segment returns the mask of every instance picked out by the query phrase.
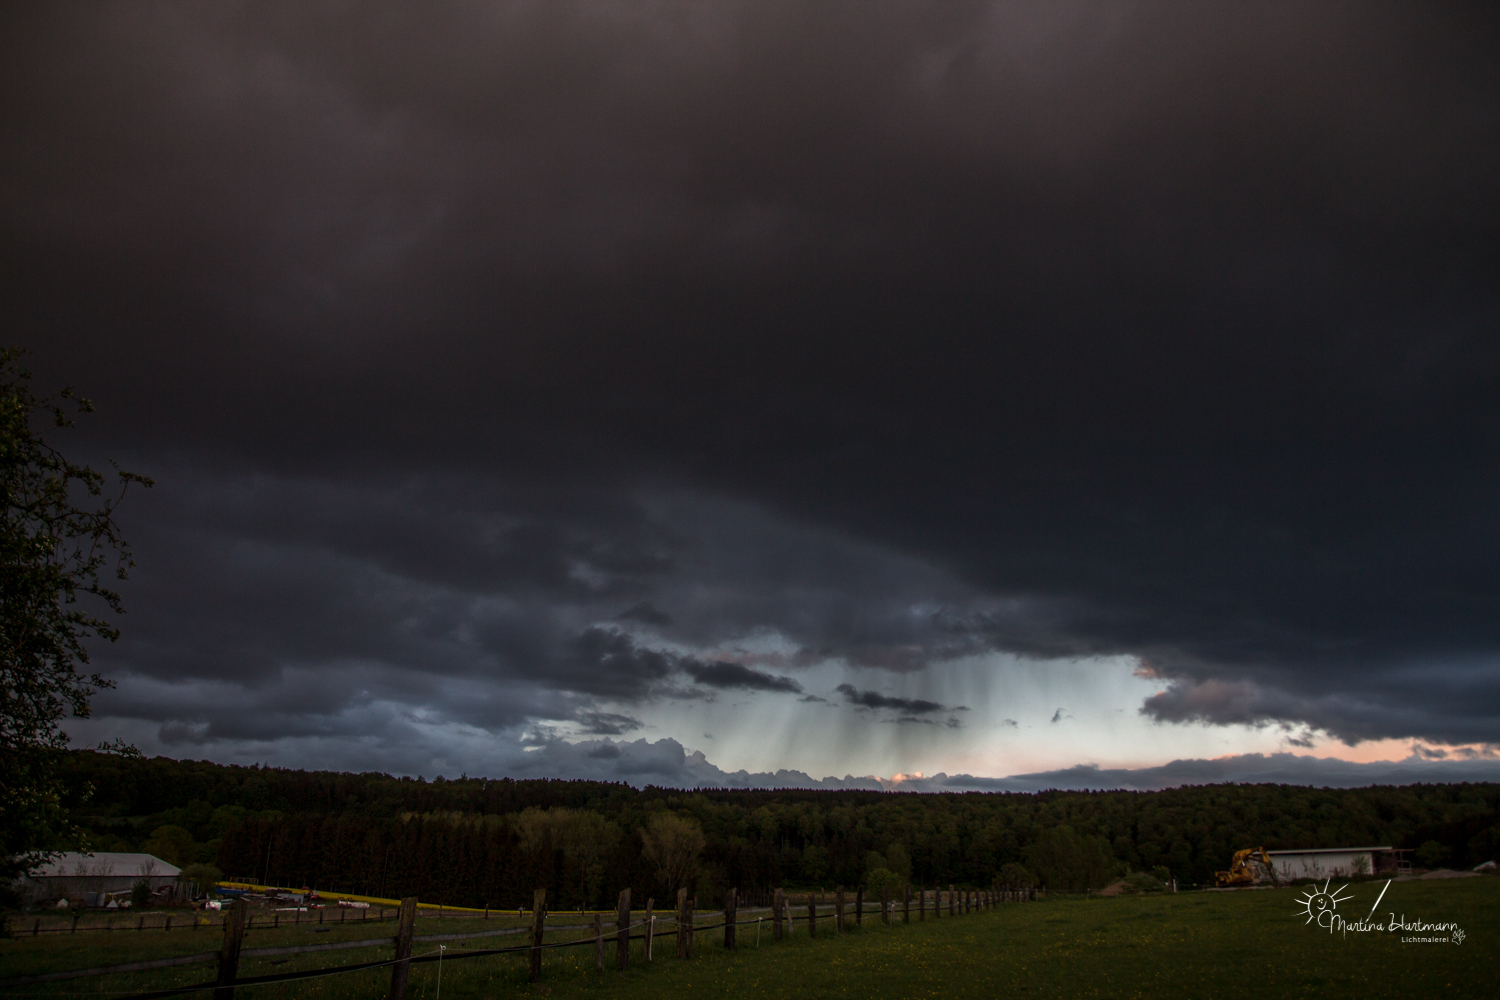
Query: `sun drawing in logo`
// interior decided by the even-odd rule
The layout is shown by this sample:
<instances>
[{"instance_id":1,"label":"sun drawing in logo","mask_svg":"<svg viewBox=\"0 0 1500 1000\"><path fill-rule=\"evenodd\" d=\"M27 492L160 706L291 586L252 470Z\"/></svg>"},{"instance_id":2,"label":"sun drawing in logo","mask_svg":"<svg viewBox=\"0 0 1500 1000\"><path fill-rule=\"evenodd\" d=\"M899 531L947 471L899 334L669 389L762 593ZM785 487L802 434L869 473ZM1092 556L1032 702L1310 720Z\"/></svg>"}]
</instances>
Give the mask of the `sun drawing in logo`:
<instances>
[{"instance_id":1,"label":"sun drawing in logo","mask_svg":"<svg viewBox=\"0 0 1500 1000\"><path fill-rule=\"evenodd\" d=\"M1338 903L1353 897L1337 895L1347 889L1347 884L1338 890L1330 891L1331 878L1320 888L1314 883L1304 896L1298 897L1298 902L1303 903L1304 909L1297 914L1307 913L1306 923L1319 918L1324 914L1334 912Z\"/></svg>"}]
</instances>

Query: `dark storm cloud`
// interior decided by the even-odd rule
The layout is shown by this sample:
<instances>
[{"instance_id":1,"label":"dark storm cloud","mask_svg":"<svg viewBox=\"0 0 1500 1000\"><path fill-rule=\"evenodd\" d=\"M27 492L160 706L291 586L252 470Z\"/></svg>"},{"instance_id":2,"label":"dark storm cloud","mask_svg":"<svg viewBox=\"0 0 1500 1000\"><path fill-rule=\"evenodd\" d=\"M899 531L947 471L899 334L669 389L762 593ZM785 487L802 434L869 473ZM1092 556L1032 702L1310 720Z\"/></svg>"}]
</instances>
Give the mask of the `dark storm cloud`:
<instances>
[{"instance_id":1,"label":"dark storm cloud","mask_svg":"<svg viewBox=\"0 0 1500 1000\"><path fill-rule=\"evenodd\" d=\"M922 714L950 710L938 703L920 699L910 699L880 694L874 691L860 690L849 684L842 684L835 688L836 692L842 694L848 703L871 709L891 709L901 712L915 714Z\"/></svg>"},{"instance_id":2,"label":"dark storm cloud","mask_svg":"<svg viewBox=\"0 0 1500 1000\"><path fill-rule=\"evenodd\" d=\"M617 616L618 620L634 620L645 624L657 626L667 626L672 624L673 620L670 615L654 607L648 602L641 602L628 609Z\"/></svg>"},{"instance_id":3,"label":"dark storm cloud","mask_svg":"<svg viewBox=\"0 0 1500 1000\"><path fill-rule=\"evenodd\" d=\"M558 680L599 695L628 698L635 696L655 683L668 679L676 671L675 657L653 650L637 646L627 635L591 626L572 642L574 655L565 660Z\"/></svg>"},{"instance_id":4,"label":"dark storm cloud","mask_svg":"<svg viewBox=\"0 0 1500 1000\"><path fill-rule=\"evenodd\" d=\"M638 719L616 713L589 712L581 714L578 720L582 725L582 732L591 735L619 735L640 729L643 725Z\"/></svg>"},{"instance_id":5,"label":"dark storm cloud","mask_svg":"<svg viewBox=\"0 0 1500 1000\"><path fill-rule=\"evenodd\" d=\"M9 336L36 347L42 377L82 385L105 413L92 444L152 473L193 468L192 495L137 504L142 569L113 669L163 682L233 681L295 731L404 725L359 716L361 704L420 706L477 727L585 718L599 703L662 697L681 673L667 651L629 628L710 652L770 629L801 649L739 663L777 670L828 660L889 672L994 649L1047 658L1133 653L1163 684L1143 709L1158 721L1306 725L1344 737L1489 742L1500 728L1500 634L1495 297L1500 109L1488 8L1363 4L767 4L496 4L427 8L301 4L269 11L168 5L51 5L5 12L0 205ZM135 702L179 737L260 726L207 703L166 711ZM307 684L280 717L273 690L301 671L344 680Z\"/></svg>"},{"instance_id":6,"label":"dark storm cloud","mask_svg":"<svg viewBox=\"0 0 1500 1000\"><path fill-rule=\"evenodd\" d=\"M792 678L773 675L751 669L738 664L725 662L703 663L692 661L685 661L682 669L698 682L711 687L797 693L802 692L802 686Z\"/></svg>"},{"instance_id":7,"label":"dark storm cloud","mask_svg":"<svg viewBox=\"0 0 1500 1000\"><path fill-rule=\"evenodd\" d=\"M749 661L800 662L806 655L752 654L735 646L735 638L771 621L797 642L839 656L842 623L854 623L853 639L866 650L872 631L884 630L904 642L927 627L908 605L935 592L961 593L898 556L781 525L742 505L685 501L584 504L558 496L543 504L491 484L419 481L322 485L318 504L307 501L310 485L300 478L212 476L179 466L168 471L150 506L127 511L135 542L156 552L160 561L140 567L130 584L132 612L123 642L97 651L98 663L111 673L137 679L100 700L101 713L158 722L168 745L315 735L358 737L388 730L409 713L499 733L538 718L573 722L582 733L618 735L640 720L594 707L601 701L634 705L653 698L702 697L717 689L799 693L797 680L737 662L707 660L659 647L659 636L624 632L618 624L677 622L676 638L729 644L722 652ZM644 594L676 611L675 617L642 600L620 616L618 606ZM837 586L848 566L865 580L859 588Z\"/></svg>"}]
</instances>

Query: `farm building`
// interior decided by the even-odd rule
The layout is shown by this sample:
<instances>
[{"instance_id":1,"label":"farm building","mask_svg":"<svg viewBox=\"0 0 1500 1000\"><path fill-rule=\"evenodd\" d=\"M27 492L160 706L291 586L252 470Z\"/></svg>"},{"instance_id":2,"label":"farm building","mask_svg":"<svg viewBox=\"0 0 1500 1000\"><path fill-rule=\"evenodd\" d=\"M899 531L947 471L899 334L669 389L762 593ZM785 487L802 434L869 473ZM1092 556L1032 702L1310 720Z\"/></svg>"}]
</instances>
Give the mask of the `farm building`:
<instances>
[{"instance_id":1,"label":"farm building","mask_svg":"<svg viewBox=\"0 0 1500 1000\"><path fill-rule=\"evenodd\" d=\"M1279 879L1346 877L1361 874L1372 874L1396 866L1397 852L1387 846L1331 848L1267 851Z\"/></svg>"},{"instance_id":2,"label":"farm building","mask_svg":"<svg viewBox=\"0 0 1500 1000\"><path fill-rule=\"evenodd\" d=\"M145 878L154 890L175 889L180 872L179 868L149 854L104 852L87 855L75 852L68 852L34 869L20 879L20 894L33 901L67 900L84 905L102 905L105 894L128 894L138 880Z\"/></svg>"}]
</instances>

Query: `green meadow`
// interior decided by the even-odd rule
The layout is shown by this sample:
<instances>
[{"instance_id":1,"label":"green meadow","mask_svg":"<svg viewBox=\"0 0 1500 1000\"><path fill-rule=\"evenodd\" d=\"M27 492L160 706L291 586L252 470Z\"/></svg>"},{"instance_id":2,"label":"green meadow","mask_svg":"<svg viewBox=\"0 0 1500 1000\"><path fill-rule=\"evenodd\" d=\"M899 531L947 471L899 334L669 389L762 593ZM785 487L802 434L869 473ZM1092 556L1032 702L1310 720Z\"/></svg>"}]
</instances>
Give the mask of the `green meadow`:
<instances>
[{"instance_id":1,"label":"green meadow","mask_svg":"<svg viewBox=\"0 0 1500 1000\"><path fill-rule=\"evenodd\" d=\"M676 960L673 934L658 936L655 962L644 963L637 943L628 972L615 971L612 942L605 973L597 972L592 946L548 952L540 984L528 984L523 954L446 962L413 965L408 996L416 1000L541 994L557 998L772 997L1147 997L1198 998L1277 997L1495 997L1500 964L1500 877L1392 883L1372 920L1384 925L1392 912L1408 921L1457 924L1463 931L1462 943L1404 943L1402 932L1353 930L1332 934L1298 914L1305 888L1083 899L1074 898L1006 905L988 913L884 927L871 920L843 935L823 933L810 941L803 927L781 944L772 943L770 925L742 927L737 951L723 951L720 930L699 932L692 962ZM134 943L117 931L107 944L99 934L0 941L5 975L203 950L172 934L143 932ZM211 966L4 989L3 996L104 996L201 982L211 975ZM376 1000L385 996L390 971L378 969L289 984L242 988L238 995L317 1000ZM382 959L389 949L369 949L244 962L240 974L250 976ZM1350 885L1336 911L1349 923L1365 918L1385 882ZM311 941L307 929L256 932L246 948ZM453 945L448 951L511 944L515 937ZM469 921L444 921L442 932L465 930ZM320 941L353 934L348 927L317 936ZM432 953L436 945L418 944L413 954ZM417 934L434 933L431 923L422 921Z\"/></svg>"}]
</instances>

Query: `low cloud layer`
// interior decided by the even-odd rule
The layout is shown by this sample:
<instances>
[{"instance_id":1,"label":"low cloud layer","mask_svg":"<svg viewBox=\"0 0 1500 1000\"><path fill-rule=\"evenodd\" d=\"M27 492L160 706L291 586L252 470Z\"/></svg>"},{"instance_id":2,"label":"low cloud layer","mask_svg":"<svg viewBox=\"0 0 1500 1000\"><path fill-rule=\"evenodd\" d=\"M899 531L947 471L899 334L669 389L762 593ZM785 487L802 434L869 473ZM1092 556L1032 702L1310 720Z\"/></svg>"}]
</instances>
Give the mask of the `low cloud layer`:
<instances>
[{"instance_id":1,"label":"low cloud layer","mask_svg":"<svg viewBox=\"0 0 1500 1000\"><path fill-rule=\"evenodd\" d=\"M623 781L641 788L646 785L673 787L860 789L913 792L1031 792L1047 790L1148 790L1226 782L1304 785L1320 787L1358 787L1380 784L1500 780L1500 757L1493 755L1459 761L1433 761L1415 749L1406 760L1365 763L1284 753L1238 755L1214 759L1175 760L1162 766L1116 770L1087 764L1051 771L996 777L939 774L895 780L873 776L814 777L801 771L783 770L771 772L726 771L711 763L701 751L688 751L674 739L663 740L552 742L528 754L508 771L517 777L560 777Z\"/></svg>"}]
</instances>

